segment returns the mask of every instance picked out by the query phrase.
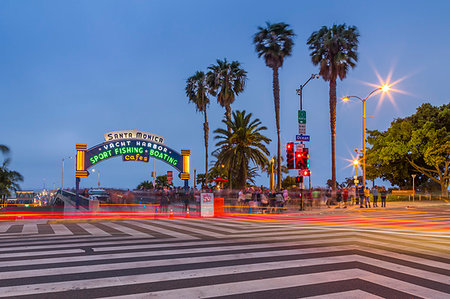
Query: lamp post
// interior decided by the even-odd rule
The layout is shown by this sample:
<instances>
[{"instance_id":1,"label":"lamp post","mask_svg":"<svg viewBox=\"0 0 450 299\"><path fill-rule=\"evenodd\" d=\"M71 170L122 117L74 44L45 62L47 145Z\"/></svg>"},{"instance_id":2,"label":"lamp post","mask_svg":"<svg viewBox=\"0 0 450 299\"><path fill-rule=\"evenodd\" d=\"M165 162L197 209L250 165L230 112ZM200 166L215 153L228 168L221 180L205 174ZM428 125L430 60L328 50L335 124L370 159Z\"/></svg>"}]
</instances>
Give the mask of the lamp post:
<instances>
[{"instance_id":1,"label":"lamp post","mask_svg":"<svg viewBox=\"0 0 450 299\"><path fill-rule=\"evenodd\" d=\"M94 169L92 169L92 172L97 172L98 176L98 187L100 187L100 170L96 169L98 170Z\"/></svg>"},{"instance_id":2,"label":"lamp post","mask_svg":"<svg viewBox=\"0 0 450 299\"><path fill-rule=\"evenodd\" d=\"M271 163L271 167L270 184L270 190L273 191L274 183L274 163L275 161L273 156L270 161Z\"/></svg>"},{"instance_id":3,"label":"lamp post","mask_svg":"<svg viewBox=\"0 0 450 299\"><path fill-rule=\"evenodd\" d=\"M365 121L367 117L366 118L366 113L365 104L368 98L369 98L376 93L380 91L385 92L389 91L390 87L390 86L386 84L380 87L379 87L372 91L363 99L357 96L348 96L341 98L344 102L348 101L350 98L354 98L358 99L362 102L363 106L363 117L362 115L363 123L363 130L362 141L363 145L362 154L362 158L361 158L363 169L363 188L365 191L366 179L366 139L365 134L366 128Z\"/></svg>"},{"instance_id":4,"label":"lamp post","mask_svg":"<svg viewBox=\"0 0 450 299\"><path fill-rule=\"evenodd\" d=\"M64 179L64 163L66 159L72 159L72 156L68 156L70 157L62 158L62 176L61 189L61 193L63 189Z\"/></svg>"},{"instance_id":5,"label":"lamp post","mask_svg":"<svg viewBox=\"0 0 450 299\"><path fill-rule=\"evenodd\" d=\"M319 79L319 75L317 74L312 74L310 78L302 85L299 86L299 89L296 90L298 95L300 96L300 110L304 110L302 108L302 91L305 86L309 83L309 81L315 78Z\"/></svg>"},{"instance_id":6,"label":"lamp post","mask_svg":"<svg viewBox=\"0 0 450 299\"><path fill-rule=\"evenodd\" d=\"M357 159L356 158L353 162L355 173L354 177L355 191L356 192L358 182L357 175L357 167L359 164L359 160Z\"/></svg>"},{"instance_id":7,"label":"lamp post","mask_svg":"<svg viewBox=\"0 0 450 299\"><path fill-rule=\"evenodd\" d=\"M415 198L415 180L416 174L413 174L411 175L413 180L412 179L413 185L412 183L413 195L413 202Z\"/></svg>"}]
</instances>

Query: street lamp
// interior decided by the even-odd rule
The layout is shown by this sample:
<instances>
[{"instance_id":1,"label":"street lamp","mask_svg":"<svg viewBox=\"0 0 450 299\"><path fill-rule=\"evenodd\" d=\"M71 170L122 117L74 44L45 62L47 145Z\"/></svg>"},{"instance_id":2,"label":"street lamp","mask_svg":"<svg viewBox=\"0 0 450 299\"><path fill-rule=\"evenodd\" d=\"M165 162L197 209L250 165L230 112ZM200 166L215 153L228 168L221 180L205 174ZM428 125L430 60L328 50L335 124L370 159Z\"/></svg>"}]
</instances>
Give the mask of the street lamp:
<instances>
[{"instance_id":1,"label":"street lamp","mask_svg":"<svg viewBox=\"0 0 450 299\"><path fill-rule=\"evenodd\" d=\"M310 78L302 85L299 86L299 89L296 90L298 95L300 96L300 110L304 110L302 108L302 91L305 86L309 83L309 81L315 78L319 79L319 75L317 74L312 74Z\"/></svg>"},{"instance_id":2,"label":"street lamp","mask_svg":"<svg viewBox=\"0 0 450 299\"><path fill-rule=\"evenodd\" d=\"M362 159L363 173L363 187L365 190L366 180L366 140L365 136L366 126L365 127L366 113L365 104L368 98L380 91L383 92L387 92L390 90L390 86L388 84L384 84L384 85L377 88L371 92L363 99L357 96L347 96L342 98L343 101L346 102L351 98L355 98L360 100L362 102L363 106L363 142L362 156L361 161Z\"/></svg>"},{"instance_id":3,"label":"street lamp","mask_svg":"<svg viewBox=\"0 0 450 299\"><path fill-rule=\"evenodd\" d=\"M100 170L92 169L92 172L96 172L97 170L98 178L98 187L100 187Z\"/></svg>"},{"instance_id":4,"label":"street lamp","mask_svg":"<svg viewBox=\"0 0 450 299\"><path fill-rule=\"evenodd\" d=\"M355 171L354 182L355 186L355 190L356 190L358 182L357 175L357 168L359 164L359 160L357 159L356 158L353 162L354 167Z\"/></svg>"},{"instance_id":5,"label":"street lamp","mask_svg":"<svg viewBox=\"0 0 450 299\"><path fill-rule=\"evenodd\" d=\"M270 190L273 191L274 183L274 163L275 161L273 156L270 161L271 163L271 168L270 185Z\"/></svg>"},{"instance_id":6,"label":"street lamp","mask_svg":"<svg viewBox=\"0 0 450 299\"><path fill-rule=\"evenodd\" d=\"M72 156L70 156L68 157L62 158L62 179L61 188L61 192L63 191L64 177L64 163L66 159L72 159Z\"/></svg>"}]
</instances>

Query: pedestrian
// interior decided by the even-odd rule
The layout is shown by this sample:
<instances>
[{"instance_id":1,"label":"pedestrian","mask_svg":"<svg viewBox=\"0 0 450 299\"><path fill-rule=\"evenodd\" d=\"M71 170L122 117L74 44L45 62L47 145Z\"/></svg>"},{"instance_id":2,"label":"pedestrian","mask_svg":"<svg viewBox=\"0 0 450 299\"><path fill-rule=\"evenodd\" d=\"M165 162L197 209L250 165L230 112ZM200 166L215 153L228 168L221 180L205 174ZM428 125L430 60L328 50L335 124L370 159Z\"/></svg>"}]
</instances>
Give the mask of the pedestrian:
<instances>
[{"instance_id":1,"label":"pedestrian","mask_svg":"<svg viewBox=\"0 0 450 299\"><path fill-rule=\"evenodd\" d=\"M381 199L381 205L382 207L386 207L386 203L387 191L385 187L383 186L381 189L380 193Z\"/></svg>"},{"instance_id":2,"label":"pedestrian","mask_svg":"<svg viewBox=\"0 0 450 299\"><path fill-rule=\"evenodd\" d=\"M371 208L370 203L370 191L368 187L367 186L364 190L364 191L365 207L367 208Z\"/></svg>"},{"instance_id":3,"label":"pedestrian","mask_svg":"<svg viewBox=\"0 0 450 299\"><path fill-rule=\"evenodd\" d=\"M336 193L336 196L337 206L338 204L337 208L340 208L342 199L342 189L338 189Z\"/></svg>"},{"instance_id":4,"label":"pedestrian","mask_svg":"<svg viewBox=\"0 0 450 299\"><path fill-rule=\"evenodd\" d=\"M345 187L342 192L342 196L344 204L344 208L347 208L347 201L349 194L348 188L346 187Z\"/></svg>"},{"instance_id":5,"label":"pedestrian","mask_svg":"<svg viewBox=\"0 0 450 299\"><path fill-rule=\"evenodd\" d=\"M364 208L363 203L364 205L365 200L364 199L365 195L364 197L364 190L363 186L360 186L358 189L358 193L360 208Z\"/></svg>"},{"instance_id":6,"label":"pedestrian","mask_svg":"<svg viewBox=\"0 0 450 299\"><path fill-rule=\"evenodd\" d=\"M371 192L373 196L373 207L377 207L378 197L379 193L378 195L378 187L376 185L372 188Z\"/></svg>"}]
</instances>

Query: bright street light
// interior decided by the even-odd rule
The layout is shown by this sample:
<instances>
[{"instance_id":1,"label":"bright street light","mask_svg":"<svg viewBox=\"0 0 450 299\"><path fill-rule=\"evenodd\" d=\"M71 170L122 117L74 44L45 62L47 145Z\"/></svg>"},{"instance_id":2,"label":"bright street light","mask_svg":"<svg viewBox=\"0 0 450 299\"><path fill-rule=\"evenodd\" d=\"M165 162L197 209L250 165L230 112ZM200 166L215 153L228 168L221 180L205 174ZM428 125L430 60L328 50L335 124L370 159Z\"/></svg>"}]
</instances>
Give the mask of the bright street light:
<instances>
[{"instance_id":1,"label":"bright street light","mask_svg":"<svg viewBox=\"0 0 450 299\"><path fill-rule=\"evenodd\" d=\"M366 180L366 143L365 132L366 128L365 121L367 117L366 118L366 113L365 104L368 98L378 92L388 92L390 89L390 85L386 84L383 85L377 88L372 91L363 99L357 96L346 96L342 98L342 102L347 102L350 98L354 98L358 99L362 102L363 106L363 136L362 140L363 145L362 154L361 161L362 159L363 173L363 187L365 190Z\"/></svg>"}]
</instances>

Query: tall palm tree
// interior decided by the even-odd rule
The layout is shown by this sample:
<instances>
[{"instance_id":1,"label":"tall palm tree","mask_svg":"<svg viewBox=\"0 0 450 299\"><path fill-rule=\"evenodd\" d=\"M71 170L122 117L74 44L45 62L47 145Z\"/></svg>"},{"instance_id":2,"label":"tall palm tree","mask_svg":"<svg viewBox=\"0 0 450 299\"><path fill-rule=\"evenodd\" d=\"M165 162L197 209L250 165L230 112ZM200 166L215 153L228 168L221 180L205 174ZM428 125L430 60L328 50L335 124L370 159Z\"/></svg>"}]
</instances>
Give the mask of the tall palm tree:
<instances>
[{"instance_id":1,"label":"tall palm tree","mask_svg":"<svg viewBox=\"0 0 450 299\"><path fill-rule=\"evenodd\" d=\"M266 65L273 70L273 89L275 112L277 135L277 190L281 190L281 161L280 128L280 103L278 70L283 64L284 58L291 55L293 44L294 46L293 38L295 35L292 30L288 28L289 24L281 23L271 24L267 22L265 27L258 27L258 31L255 35L253 40L259 57L264 56Z\"/></svg>"},{"instance_id":2,"label":"tall palm tree","mask_svg":"<svg viewBox=\"0 0 450 299\"><path fill-rule=\"evenodd\" d=\"M209 97L208 99L207 95L210 89L207 83L206 76L204 72L198 71L195 74L187 79L185 88L186 94L190 102L194 103L197 111L204 113L204 122L203 127L204 131L205 153L205 184L209 183L208 182L208 150L209 130L209 126L207 116L207 108L210 102Z\"/></svg>"},{"instance_id":3,"label":"tall palm tree","mask_svg":"<svg viewBox=\"0 0 450 299\"><path fill-rule=\"evenodd\" d=\"M211 88L213 95L217 97L218 103L226 109L225 115L227 120L231 120L231 105L235 100L236 96L243 92L248 73L243 69L238 61L233 61L229 63L226 58L224 60L216 59L217 64L208 67L209 71L207 77L208 84Z\"/></svg>"},{"instance_id":4,"label":"tall palm tree","mask_svg":"<svg viewBox=\"0 0 450 299\"><path fill-rule=\"evenodd\" d=\"M312 33L307 42L311 51L310 55L312 59L313 64L321 66L319 74L325 81L329 81L329 99L331 138L332 174L333 190L336 190L335 146L336 124L336 80L338 76L342 81L346 76L350 68L355 68L358 57L357 53L359 32L355 26L349 26L343 25L334 25L329 28L324 26L319 30Z\"/></svg>"},{"instance_id":5,"label":"tall palm tree","mask_svg":"<svg viewBox=\"0 0 450 299\"><path fill-rule=\"evenodd\" d=\"M267 156L269 153L265 144L269 144L271 140L265 136L260 132L268 129L257 119L252 120L252 113L246 114L246 111L233 111L231 120L221 120L230 130L219 128L214 131L216 134L215 139L219 140L216 145L218 148L215 152L217 158L216 165L224 165L228 170L228 178L230 182L236 181L238 188L244 187L247 181L251 162L256 166L262 167L268 163ZM232 177L234 173L236 177Z\"/></svg>"}]
</instances>

